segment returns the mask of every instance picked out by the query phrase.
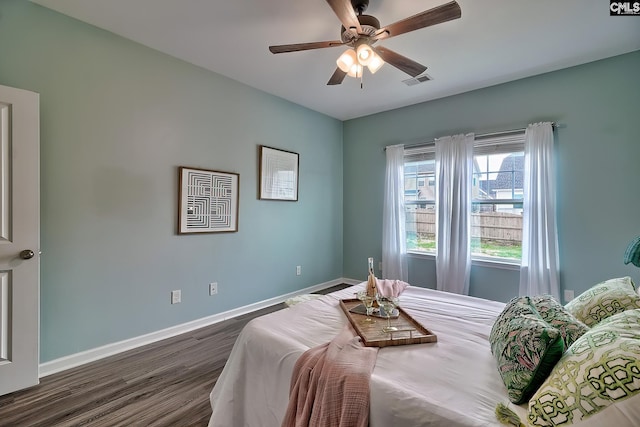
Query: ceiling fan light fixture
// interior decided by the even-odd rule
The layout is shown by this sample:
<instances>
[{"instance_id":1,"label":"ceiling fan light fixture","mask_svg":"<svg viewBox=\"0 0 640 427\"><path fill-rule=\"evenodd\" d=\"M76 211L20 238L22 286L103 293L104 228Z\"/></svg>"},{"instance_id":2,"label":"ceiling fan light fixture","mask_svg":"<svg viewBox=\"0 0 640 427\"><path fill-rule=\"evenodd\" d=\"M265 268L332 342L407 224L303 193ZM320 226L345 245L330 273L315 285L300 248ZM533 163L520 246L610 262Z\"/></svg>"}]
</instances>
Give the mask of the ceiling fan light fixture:
<instances>
[{"instance_id":1,"label":"ceiling fan light fixture","mask_svg":"<svg viewBox=\"0 0 640 427\"><path fill-rule=\"evenodd\" d=\"M371 60L367 66L369 70L372 74L375 74L384 64L384 62L381 57L374 52Z\"/></svg>"},{"instance_id":2,"label":"ceiling fan light fixture","mask_svg":"<svg viewBox=\"0 0 640 427\"><path fill-rule=\"evenodd\" d=\"M357 59L355 51L352 49L348 49L338 58L336 62L338 67L344 72L349 73L353 65L357 63Z\"/></svg>"},{"instance_id":3,"label":"ceiling fan light fixture","mask_svg":"<svg viewBox=\"0 0 640 427\"><path fill-rule=\"evenodd\" d=\"M363 71L363 66L357 63L357 62L352 65L347 73L348 76L356 78L361 77L362 77Z\"/></svg>"},{"instance_id":4,"label":"ceiling fan light fixture","mask_svg":"<svg viewBox=\"0 0 640 427\"><path fill-rule=\"evenodd\" d=\"M356 52L357 54L357 59L359 63L363 66L368 66L372 60L375 54L371 47L367 42L363 40L357 44Z\"/></svg>"}]
</instances>

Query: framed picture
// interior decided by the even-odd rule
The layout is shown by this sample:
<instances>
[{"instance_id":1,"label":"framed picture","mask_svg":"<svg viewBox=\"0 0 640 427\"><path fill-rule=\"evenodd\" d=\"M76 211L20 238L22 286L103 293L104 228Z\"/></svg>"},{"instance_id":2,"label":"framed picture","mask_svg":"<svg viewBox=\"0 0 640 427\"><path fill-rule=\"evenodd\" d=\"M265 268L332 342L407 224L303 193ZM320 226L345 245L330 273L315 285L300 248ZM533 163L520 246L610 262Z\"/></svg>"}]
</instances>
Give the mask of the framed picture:
<instances>
[{"instance_id":1,"label":"framed picture","mask_svg":"<svg viewBox=\"0 0 640 427\"><path fill-rule=\"evenodd\" d=\"M179 167L179 203L178 234L199 233L238 232L239 185L239 174L226 172L183 167Z\"/></svg>"},{"instance_id":2,"label":"framed picture","mask_svg":"<svg viewBox=\"0 0 640 427\"><path fill-rule=\"evenodd\" d=\"M259 199L268 200L298 201L298 178L299 156L297 153L273 148L265 146L260 146L260 169L259 174L260 178L259 195Z\"/></svg>"}]
</instances>

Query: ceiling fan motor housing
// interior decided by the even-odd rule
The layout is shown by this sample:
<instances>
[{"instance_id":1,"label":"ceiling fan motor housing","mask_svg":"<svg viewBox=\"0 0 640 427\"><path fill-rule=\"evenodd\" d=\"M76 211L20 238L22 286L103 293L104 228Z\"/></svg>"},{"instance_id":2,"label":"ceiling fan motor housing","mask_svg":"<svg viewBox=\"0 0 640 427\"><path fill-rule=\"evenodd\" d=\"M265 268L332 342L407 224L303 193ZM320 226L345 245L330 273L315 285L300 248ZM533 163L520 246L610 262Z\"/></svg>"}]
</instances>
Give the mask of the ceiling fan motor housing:
<instances>
[{"instance_id":1,"label":"ceiling fan motor housing","mask_svg":"<svg viewBox=\"0 0 640 427\"><path fill-rule=\"evenodd\" d=\"M373 36L380 28L380 21L373 16L369 15L357 15L358 20L360 24L362 31L360 34L356 34L353 30L347 29L343 26L341 26L341 39L343 43L350 43L355 41L362 36L369 37Z\"/></svg>"}]
</instances>

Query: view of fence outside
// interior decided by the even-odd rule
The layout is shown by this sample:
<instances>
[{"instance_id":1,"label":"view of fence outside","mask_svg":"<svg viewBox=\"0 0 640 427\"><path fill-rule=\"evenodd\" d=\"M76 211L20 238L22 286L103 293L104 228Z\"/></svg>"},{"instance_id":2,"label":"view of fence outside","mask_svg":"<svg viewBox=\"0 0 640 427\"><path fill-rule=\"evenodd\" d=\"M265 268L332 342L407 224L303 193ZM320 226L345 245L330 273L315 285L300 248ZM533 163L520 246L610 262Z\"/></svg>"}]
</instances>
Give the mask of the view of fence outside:
<instances>
[{"instance_id":1,"label":"view of fence outside","mask_svg":"<svg viewBox=\"0 0 640 427\"><path fill-rule=\"evenodd\" d=\"M522 225L522 214L502 212L478 212L471 215L471 245L473 254L484 255L505 258L521 259ZM407 250L435 251L435 235L436 231L435 212L433 208L412 207L406 210Z\"/></svg>"}]
</instances>

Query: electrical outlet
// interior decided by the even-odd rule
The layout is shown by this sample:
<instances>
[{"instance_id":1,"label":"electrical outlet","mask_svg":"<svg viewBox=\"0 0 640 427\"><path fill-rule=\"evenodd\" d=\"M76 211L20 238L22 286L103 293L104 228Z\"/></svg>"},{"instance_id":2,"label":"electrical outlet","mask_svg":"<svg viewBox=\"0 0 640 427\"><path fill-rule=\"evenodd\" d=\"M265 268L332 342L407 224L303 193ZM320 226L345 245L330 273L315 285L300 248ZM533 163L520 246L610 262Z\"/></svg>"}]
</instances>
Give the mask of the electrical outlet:
<instances>
[{"instance_id":1,"label":"electrical outlet","mask_svg":"<svg viewBox=\"0 0 640 427\"><path fill-rule=\"evenodd\" d=\"M177 304L181 302L181 290L175 290L171 291L171 304Z\"/></svg>"},{"instance_id":2,"label":"electrical outlet","mask_svg":"<svg viewBox=\"0 0 640 427\"><path fill-rule=\"evenodd\" d=\"M378 265L378 270L381 271L382 271L382 262L380 261Z\"/></svg>"},{"instance_id":3,"label":"electrical outlet","mask_svg":"<svg viewBox=\"0 0 640 427\"><path fill-rule=\"evenodd\" d=\"M299 276L301 275L301 266L296 266L296 275Z\"/></svg>"},{"instance_id":4,"label":"electrical outlet","mask_svg":"<svg viewBox=\"0 0 640 427\"><path fill-rule=\"evenodd\" d=\"M209 284L209 296L214 295L218 293L218 284L217 282L213 282Z\"/></svg>"},{"instance_id":5,"label":"electrical outlet","mask_svg":"<svg viewBox=\"0 0 640 427\"><path fill-rule=\"evenodd\" d=\"M564 290L564 297L565 303L566 303L574 299L575 295L573 290Z\"/></svg>"}]
</instances>

